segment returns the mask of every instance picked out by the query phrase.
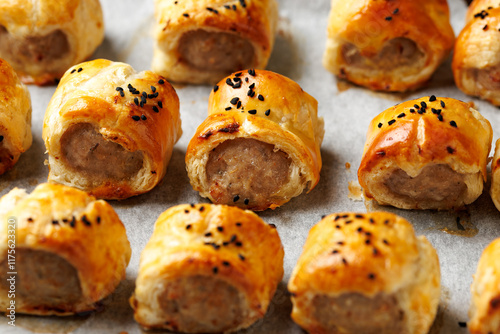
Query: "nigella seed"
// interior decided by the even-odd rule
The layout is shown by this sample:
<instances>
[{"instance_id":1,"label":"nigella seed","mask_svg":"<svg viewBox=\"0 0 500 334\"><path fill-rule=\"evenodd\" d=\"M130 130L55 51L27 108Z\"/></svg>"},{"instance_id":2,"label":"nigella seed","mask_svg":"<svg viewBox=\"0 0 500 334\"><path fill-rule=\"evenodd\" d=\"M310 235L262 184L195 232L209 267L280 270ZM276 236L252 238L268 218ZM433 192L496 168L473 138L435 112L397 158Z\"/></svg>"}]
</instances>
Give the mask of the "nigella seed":
<instances>
[{"instance_id":1,"label":"nigella seed","mask_svg":"<svg viewBox=\"0 0 500 334\"><path fill-rule=\"evenodd\" d=\"M380 128L384 125L382 123L378 123L378 128Z\"/></svg>"},{"instance_id":2,"label":"nigella seed","mask_svg":"<svg viewBox=\"0 0 500 334\"><path fill-rule=\"evenodd\" d=\"M389 245L389 242L385 239L383 239L383 243L387 245Z\"/></svg>"},{"instance_id":3,"label":"nigella seed","mask_svg":"<svg viewBox=\"0 0 500 334\"><path fill-rule=\"evenodd\" d=\"M76 69L74 69L69 73L72 74L76 72Z\"/></svg>"},{"instance_id":4,"label":"nigella seed","mask_svg":"<svg viewBox=\"0 0 500 334\"><path fill-rule=\"evenodd\" d=\"M81 72L83 69L80 67L77 71L77 72Z\"/></svg>"},{"instance_id":5,"label":"nigella seed","mask_svg":"<svg viewBox=\"0 0 500 334\"><path fill-rule=\"evenodd\" d=\"M242 104L242 103L243 102L239 101L238 100L237 109L241 108Z\"/></svg>"},{"instance_id":6,"label":"nigella seed","mask_svg":"<svg viewBox=\"0 0 500 334\"><path fill-rule=\"evenodd\" d=\"M410 109L410 113L415 113L415 109L411 108L413 109Z\"/></svg>"},{"instance_id":7,"label":"nigella seed","mask_svg":"<svg viewBox=\"0 0 500 334\"><path fill-rule=\"evenodd\" d=\"M238 255L240 259L240 260L245 261L245 257L241 254L238 254Z\"/></svg>"},{"instance_id":8,"label":"nigella seed","mask_svg":"<svg viewBox=\"0 0 500 334\"><path fill-rule=\"evenodd\" d=\"M159 109L155 106L154 107L153 105L152 110L157 113L159 112Z\"/></svg>"},{"instance_id":9,"label":"nigella seed","mask_svg":"<svg viewBox=\"0 0 500 334\"><path fill-rule=\"evenodd\" d=\"M370 280L374 280L376 276L374 275L376 274L370 273L368 276L368 277Z\"/></svg>"},{"instance_id":10,"label":"nigella seed","mask_svg":"<svg viewBox=\"0 0 500 334\"><path fill-rule=\"evenodd\" d=\"M134 97L134 102L138 107L139 105L139 101L137 97L135 99Z\"/></svg>"},{"instance_id":11,"label":"nigella seed","mask_svg":"<svg viewBox=\"0 0 500 334\"><path fill-rule=\"evenodd\" d=\"M228 261L223 261L222 264L227 267L231 265L230 264Z\"/></svg>"},{"instance_id":12,"label":"nigella seed","mask_svg":"<svg viewBox=\"0 0 500 334\"><path fill-rule=\"evenodd\" d=\"M219 87L218 85L215 85L213 89L214 93L218 91Z\"/></svg>"},{"instance_id":13,"label":"nigella seed","mask_svg":"<svg viewBox=\"0 0 500 334\"><path fill-rule=\"evenodd\" d=\"M185 13L182 15L187 18L189 18L189 14Z\"/></svg>"},{"instance_id":14,"label":"nigella seed","mask_svg":"<svg viewBox=\"0 0 500 334\"><path fill-rule=\"evenodd\" d=\"M156 94L149 94L148 93L147 98L152 99L156 97Z\"/></svg>"},{"instance_id":15,"label":"nigella seed","mask_svg":"<svg viewBox=\"0 0 500 334\"><path fill-rule=\"evenodd\" d=\"M122 90L119 92L121 97L124 97L125 95L124 91Z\"/></svg>"},{"instance_id":16,"label":"nigella seed","mask_svg":"<svg viewBox=\"0 0 500 334\"><path fill-rule=\"evenodd\" d=\"M205 209L204 205L203 207L202 205L199 209L199 212L203 212Z\"/></svg>"},{"instance_id":17,"label":"nigella seed","mask_svg":"<svg viewBox=\"0 0 500 334\"><path fill-rule=\"evenodd\" d=\"M417 109L420 109L420 106L417 104L416 104L413 106Z\"/></svg>"},{"instance_id":18,"label":"nigella seed","mask_svg":"<svg viewBox=\"0 0 500 334\"><path fill-rule=\"evenodd\" d=\"M447 152L451 154L453 154L455 151L452 147L448 146L447 147Z\"/></svg>"},{"instance_id":19,"label":"nigella seed","mask_svg":"<svg viewBox=\"0 0 500 334\"><path fill-rule=\"evenodd\" d=\"M334 250L333 249L332 254L337 254L340 252L338 250Z\"/></svg>"},{"instance_id":20,"label":"nigella seed","mask_svg":"<svg viewBox=\"0 0 500 334\"><path fill-rule=\"evenodd\" d=\"M450 125L456 128L457 128L457 126L456 122L452 120L452 121L449 122Z\"/></svg>"},{"instance_id":21,"label":"nigella seed","mask_svg":"<svg viewBox=\"0 0 500 334\"><path fill-rule=\"evenodd\" d=\"M158 101L158 105L160 108L164 108L163 107L162 101Z\"/></svg>"},{"instance_id":22,"label":"nigella seed","mask_svg":"<svg viewBox=\"0 0 500 334\"><path fill-rule=\"evenodd\" d=\"M226 107L225 110L228 111L232 109L232 107Z\"/></svg>"},{"instance_id":23,"label":"nigella seed","mask_svg":"<svg viewBox=\"0 0 500 334\"><path fill-rule=\"evenodd\" d=\"M221 226L217 226L217 230L220 232L223 232L224 228Z\"/></svg>"},{"instance_id":24,"label":"nigella seed","mask_svg":"<svg viewBox=\"0 0 500 334\"><path fill-rule=\"evenodd\" d=\"M269 109L265 111L265 115L268 116L270 115L270 111L272 110Z\"/></svg>"},{"instance_id":25,"label":"nigella seed","mask_svg":"<svg viewBox=\"0 0 500 334\"><path fill-rule=\"evenodd\" d=\"M255 87L255 83L252 83L249 87L249 89L254 89Z\"/></svg>"},{"instance_id":26,"label":"nigella seed","mask_svg":"<svg viewBox=\"0 0 500 334\"><path fill-rule=\"evenodd\" d=\"M145 115L141 115L141 119L143 120L147 120L147 117Z\"/></svg>"},{"instance_id":27,"label":"nigella seed","mask_svg":"<svg viewBox=\"0 0 500 334\"><path fill-rule=\"evenodd\" d=\"M232 243L236 241L237 237L236 235L232 235L230 241L230 243Z\"/></svg>"},{"instance_id":28,"label":"nigella seed","mask_svg":"<svg viewBox=\"0 0 500 334\"><path fill-rule=\"evenodd\" d=\"M212 234L211 232L208 232L204 234L205 237L209 237L213 235Z\"/></svg>"},{"instance_id":29,"label":"nigella seed","mask_svg":"<svg viewBox=\"0 0 500 334\"><path fill-rule=\"evenodd\" d=\"M256 73L254 69L249 69L248 72L251 76L256 76Z\"/></svg>"},{"instance_id":30,"label":"nigella seed","mask_svg":"<svg viewBox=\"0 0 500 334\"><path fill-rule=\"evenodd\" d=\"M254 115L257 113L257 110L253 109L251 110L249 110L248 113Z\"/></svg>"},{"instance_id":31,"label":"nigella seed","mask_svg":"<svg viewBox=\"0 0 500 334\"><path fill-rule=\"evenodd\" d=\"M213 267L212 270L214 274L217 274L218 272L218 267Z\"/></svg>"},{"instance_id":32,"label":"nigella seed","mask_svg":"<svg viewBox=\"0 0 500 334\"><path fill-rule=\"evenodd\" d=\"M441 107L444 108L445 108L445 102L444 101L440 101Z\"/></svg>"},{"instance_id":33,"label":"nigella seed","mask_svg":"<svg viewBox=\"0 0 500 334\"><path fill-rule=\"evenodd\" d=\"M237 222L235 225L239 227L242 225L241 222Z\"/></svg>"},{"instance_id":34,"label":"nigella seed","mask_svg":"<svg viewBox=\"0 0 500 334\"><path fill-rule=\"evenodd\" d=\"M421 107L425 109L426 107L427 109L427 104L423 101L421 103Z\"/></svg>"},{"instance_id":35,"label":"nigella seed","mask_svg":"<svg viewBox=\"0 0 500 334\"><path fill-rule=\"evenodd\" d=\"M443 121L443 117L440 113L437 118L438 118L439 121Z\"/></svg>"},{"instance_id":36,"label":"nigella seed","mask_svg":"<svg viewBox=\"0 0 500 334\"><path fill-rule=\"evenodd\" d=\"M399 12L399 8L396 8L393 12L394 15L398 13Z\"/></svg>"},{"instance_id":37,"label":"nigella seed","mask_svg":"<svg viewBox=\"0 0 500 334\"><path fill-rule=\"evenodd\" d=\"M57 220L52 220L52 224L54 225L58 225L59 224Z\"/></svg>"},{"instance_id":38,"label":"nigella seed","mask_svg":"<svg viewBox=\"0 0 500 334\"><path fill-rule=\"evenodd\" d=\"M236 243L235 241L235 246L240 247L242 246L242 242L238 241Z\"/></svg>"},{"instance_id":39,"label":"nigella seed","mask_svg":"<svg viewBox=\"0 0 500 334\"><path fill-rule=\"evenodd\" d=\"M1 143L4 139L4 136L0 136L0 141Z\"/></svg>"},{"instance_id":40,"label":"nigella seed","mask_svg":"<svg viewBox=\"0 0 500 334\"><path fill-rule=\"evenodd\" d=\"M87 226L91 226L91 224L89 220L87 219L86 215L83 215L82 218L82 222Z\"/></svg>"},{"instance_id":41,"label":"nigella seed","mask_svg":"<svg viewBox=\"0 0 500 334\"><path fill-rule=\"evenodd\" d=\"M406 116L405 113L402 113L398 115L397 118L402 118Z\"/></svg>"},{"instance_id":42,"label":"nigella seed","mask_svg":"<svg viewBox=\"0 0 500 334\"><path fill-rule=\"evenodd\" d=\"M152 92L155 93L156 91L156 87L152 86L150 87Z\"/></svg>"},{"instance_id":43,"label":"nigella seed","mask_svg":"<svg viewBox=\"0 0 500 334\"><path fill-rule=\"evenodd\" d=\"M186 209L183 211L187 214L191 211L188 210Z\"/></svg>"},{"instance_id":44,"label":"nigella seed","mask_svg":"<svg viewBox=\"0 0 500 334\"><path fill-rule=\"evenodd\" d=\"M392 19L392 17L390 16L388 16L386 17L385 18L386 21L391 21Z\"/></svg>"},{"instance_id":45,"label":"nigella seed","mask_svg":"<svg viewBox=\"0 0 500 334\"><path fill-rule=\"evenodd\" d=\"M230 103L233 105L237 105L237 104L239 100L239 99L238 97L234 97L234 98L230 100Z\"/></svg>"},{"instance_id":46,"label":"nigella seed","mask_svg":"<svg viewBox=\"0 0 500 334\"><path fill-rule=\"evenodd\" d=\"M244 201L244 204L247 205L249 204L249 200L247 197Z\"/></svg>"},{"instance_id":47,"label":"nigella seed","mask_svg":"<svg viewBox=\"0 0 500 334\"><path fill-rule=\"evenodd\" d=\"M191 224L187 224L189 225L186 225L185 229L186 227L186 231L187 230L191 229L192 225Z\"/></svg>"},{"instance_id":48,"label":"nigella seed","mask_svg":"<svg viewBox=\"0 0 500 334\"><path fill-rule=\"evenodd\" d=\"M430 102L432 102L436 101L436 97L433 95L431 95L429 99Z\"/></svg>"},{"instance_id":49,"label":"nigella seed","mask_svg":"<svg viewBox=\"0 0 500 334\"><path fill-rule=\"evenodd\" d=\"M373 255L375 256L379 254L377 253L379 253L377 248L373 248Z\"/></svg>"},{"instance_id":50,"label":"nigella seed","mask_svg":"<svg viewBox=\"0 0 500 334\"><path fill-rule=\"evenodd\" d=\"M233 202L237 202L240 198L239 195L235 195L233 198Z\"/></svg>"},{"instance_id":51,"label":"nigella seed","mask_svg":"<svg viewBox=\"0 0 500 334\"><path fill-rule=\"evenodd\" d=\"M389 126L395 123L397 121L395 120L390 120L388 123Z\"/></svg>"},{"instance_id":52,"label":"nigella seed","mask_svg":"<svg viewBox=\"0 0 500 334\"><path fill-rule=\"evenodd\" d=\"M258 97L258 98L260 101L264 101L264 97L263 96L259 94Z\"/></svg>"},{"instance_id":53,"label":"nigella seed","mask_svg":"<svg viewBox=\"0 0 500 334\"><path fill-rule=\"evenodd\" d=\"M162 79L161 79L157 82L161 85L162 85L166 82Z\"/></svg>"},{"instance_id":54,"label":"nigella seed","mask_svg":"<svg viewBox=\"0 0 500 334\"><path fill-rule=\"evenodd\" d=\"M347 266L348 264L347 260L344 258L342 258L342 260L343 264Z\"/></svg>"},{"instance_id":55,"label":"nigella seed","mask_svg":"<svg viewBox=\"0 0 500 334\"><path fill-rule=\"evenodd\" d=\"M139 116L135 115L131 117L133 118L132 119L135 121L139 121L141 118Z\"/></svg>"},{"instance_id":56,"label":"nigella seed","mask_svg":"<svg viewBox=\"0 0 500 334\"><path fill-rule=\"evenodd\" d=\"M96 220L99 225L101 222L101 218L99 215Z\"/></svg>"},{"instance_id":57,"label":"nigella seed","mask_svg":"<svg viewBox=\"0 0 500 334\"><path fill-rule=\"evenodd\" d=\"M226 84L232 87L234 86L234 84L230 78L229 78L227 79L226 80Z\"/></svg>"}]
</instances>

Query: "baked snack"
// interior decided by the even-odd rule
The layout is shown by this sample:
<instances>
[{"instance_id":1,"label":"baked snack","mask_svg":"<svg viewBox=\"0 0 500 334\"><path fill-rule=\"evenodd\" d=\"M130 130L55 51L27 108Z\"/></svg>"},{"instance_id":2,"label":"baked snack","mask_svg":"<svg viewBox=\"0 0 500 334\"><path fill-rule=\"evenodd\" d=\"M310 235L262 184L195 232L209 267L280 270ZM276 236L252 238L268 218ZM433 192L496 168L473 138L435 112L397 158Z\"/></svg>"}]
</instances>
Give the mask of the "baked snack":
<instances>
[{"instance_id":1,"label":"baked snack","mask_svg":"<svg viewBox=\"0 0 500 334\"><path fill-rule=\"evenodd\" d=\"M490 193L492 200L499 211L500 211L500 138L496 142L494 156L491 165L491 180Z\"/></svg>"},{"instance_id":2,"label":"baked snack","mask_svg":"<svg viewBox=\"0 0 500 334\"><path fill-rule=\"evenodd\" d=\"M85 190L96 197L110 199L122 199L149 191L158 184L165 174L172 152L173 146L182 134L178 97L173 87L160 76L150 71L137 73L130 65L101 59L77 65L67 71L63 77L47 108L44 120L43 137L49 156L48 163L50 171L48 177L49 182L61 183Z\"/></svg>"},{"instance_id":3,"label":"baked snack","mask_svg":"<svg viewBox=\"0 0 500 334\"><path fill-rule=\"evenodd\" d=\"M283 262L284 252L278 233L274 226L268 225L252 212L229 206L204 204L175 206L162 213L155 224L155 228L152 236L142 253L135 292L130 301L136 321L147 329L159 328L190 333L232 332L249 326L264 315L283 275Z\"/></svg>"},{"instance_id":4,"label":"baked snack","mask_svg":"<svg viewBox=\"0 0 500 334\"><path fill-rule=\"evenodd\" d=\"M124 226L111 206L104 201L98 200L82 191L70 187L45 183L40 185L30 194L21 189L15 188L0 199L0 307L8 312L13 299L15 299L15 312L42 315L67 315L96 309L96 303L111 293L125 276L125 271L131 255L131 250ZM9 292L12 274L15 276L15 297Z\"/></svg>"},{"instance_id":5,"label":"baked snack","mask_svg":"<svg viewBox=\"0 0 500 334\"><path fill-rule=\"evenodd\" d=\"M320 149L324 133L324 123L322 118L317 116L317 101L292 80L272 72L252 69L233 74L216 85L209 98L208 117L198 128L188 146L186 154L186 166L191 184L203 197L208 197L213 203L235 205L247 209L258 210L273 209L287 202L304 191L308 192L314 188L319 180L322 163Z\"/></svg>"},{"instance_id":6,"label":"baked snack","mask_svg":"<svg viewBox=\"0 0 500 334\"><path fill-rule=\"evenodd\" d=\"M0 57L6 59L14 68L24 83L47 84L54 84L70 66L81 62L90 57L103 40L104 34L103 16L99 0L36 0L32 1L20 0L12 0L8 1L0 1Z\"/></svg>"},{"instance_id":7,"label":"baked snack","mask_svg":"<svg viewBox=\"0 0 500 334\"><path fill-rule=\"evenodd\" d=\"M498 260L500 257L500 239L496 239L488 245L481 255L471 288L471 306L469 312L470 319L467 326L471 334L496 334L500 333L500 264Z\"/></svg>"},{"instance_id":8,"label":"baked snack","mask_svg":"<svg viewBox=\"0 0 500 334\"><path fill-rule=\"evenodd\" d=\"M467 14L467 22L459 36L455 46L452 67L455 80L457 87L465 93L469 95L477 96L490 102L497 106L500 106L500 36L498 36L498 30L500 27L500 5L498 1L488 0L475 0L468 9Z\"/></svg>"},{"instance_id":9,"label":"baked snack","mask_svg":"<svg viewBox=\"0 0 500 334\"><path fill-rule=\"evenodd\" d=\"M292 317L295 322L310 333L323 333L366 334L371 333L400 334L427 334L436 315L440 297L440 270L437 252L424 236L416 237L412 225L402 218L388 212L374 212L367 214L344 213L332 214L324 218L310 230L304 248L288 284L293 304Z\"/></svg>"},{"instance_id":10,"label":"baked snack","mask_svg":"<svg viewBox=\"0 0 500 334\"><path fill-rule=\"evenodd\" d=\"M156 19L155 36L155 43L152 70L173 81L196 84L207 83L214 84L224 77L235 71L242 70L246 68L256 68L265 69L273 48L278 17L278 8L276 0L207 0L189 1L155 0L155 15Z\"/></svg>"},{"instance_id":11,"label":"baked snack","mask_svg":"<svg viewBox=\"0 0 500 334\"><path fill-rule=\"evenodd\" d=\"M370 123L363 155L358 172L358 179L366 197L375 199L379 204L390 205L404 209L437 209L444 210L462 207L475 201L481 194L487 177L486 166L492 140L492 129L490 123L477 111L468 104L451 98L438 98L431 96L405 102L390 108L375 117Z\"/></svg>"},{"instance_id":12,"label":"baked snack","mask_svg":"<svg viewBox=\"0 0 500 334\"><path fill-rule=\"evenodd\" d=\"M403 91L414 90L428 81L437 68L448 56L453 47L455 37L449 19L449 9L446 0L401 0L383 1L361 0L332 0L328 26L328 37L323 62L325 68L339 77L373 90L392 91Z\"/></svg>"},{"instance_id":13,"label":"baked snack","mask_svg":"<svg viewBox=\"0 0 500 334\"><path fill-rule=\"evenodd\" d=\"M0 175L4 173L15 165L21 154L30 148L32 143L31 122L32 111L30 94L26 86L22 84L11 66L4 60L0 58Z\"/></svg>"}]
</instances>

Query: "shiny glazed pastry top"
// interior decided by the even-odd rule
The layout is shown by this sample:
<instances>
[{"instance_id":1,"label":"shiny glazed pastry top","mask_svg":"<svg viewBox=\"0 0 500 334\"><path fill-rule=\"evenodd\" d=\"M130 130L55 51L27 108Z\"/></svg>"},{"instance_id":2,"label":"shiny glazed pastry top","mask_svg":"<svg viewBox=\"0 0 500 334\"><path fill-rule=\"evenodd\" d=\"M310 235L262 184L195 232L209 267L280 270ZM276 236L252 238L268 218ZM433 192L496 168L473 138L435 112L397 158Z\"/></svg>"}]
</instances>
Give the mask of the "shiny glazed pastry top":
<instances>
[{"instance_id":1,"label":"shiny glazed pastry top","mask_svg":"<svg viewBox=\"0 0 500 334\"><path fill-rule=\"evenodd\" d=\"M19 75L22 81L26 83L45 84L54 84L64 73L71 66L87 59L101 43L104 37L104 26L101 6L98 0L10 0L8 1L0 1L0 57L9 61Z\"/></svg>"},{"instance_id":2,"label":"shiny glazed pastry top","mask_svg":"<svg viewBox=\"0 0 500 334\"><path fill-rule=\"evenodd\" d=\"M324 133L324 123L322 118L317 116L317 101L292 80L272 72L252 69L244 71L237 72L219 82L214 88L209 98L208 117L197 129L187 148L186 159L186 166L192 186L204 197L208 197L213 203L234 205L254 210L263 210L280 206L304 191L308 192L315 187L319 180L322 163L320 149Z\"/></svg>"},{"instance_id":3,"label":"shiny glazed pastry top","mask_svg":"<svg viewBox=\"0 0 500 334\"><path fill-rule=\"evenodd\" d=\"M0 199L0 306L4 311L12 300L8 297L9 283L7 279L11 271L16 271L15 298L16 312L41 315L66 315L93 310L97 307L97 302L111 293L125 276L125 270L131 257L131 250L124 226L111 206L106 201L98 200L82 191L70 187L45 183L37 186L31 194L27 194L24 190L16 188ZM11 247L14 239L16 247ZM15 262L12 257L7 255L15 255ZM11 237L15 230L15 239Z\"/></svg>"},{"instance_id":4,"label":"shiny glazed pastry top","mask_svg":"<svg viewBox=\"0 0 500 334\"><path fill-rule=\"evenodd\" d=\"M278 6L276 0L202 0L192 1L155 0L155 14L156 18L155 41L152 70L173 81L197 84L204 83L209 83L213 84L233 72L247 68L256 68L265 69L273 48L278 17Z\"/></svg>"},{"instance_id":5,"label":"shiny glazed pastry top","mask_svg":"<svg viewBox=\"0 0 500 334\"><path fill-rule=\"evenodd\" d=\"M44 120L43 135L48 154L49 174L48 178L49 182L61 183L83 189L99 198L114 199L122 199L147 192L157 185L164 176L174 145L182 134L178 97L172 86L160 76L150 71L137 72L128 64L99 59L77 65L69 69L63 77L47 108Z\"/></svg>"},{"instance_id":6,"label":"shiny glazed pastry top","mask_svg":"<svg viewBox=\"0 0 500 334\"><path fill-rule=\"evenodd\" d=\"M4 60L0 58L0 175L4 173L13 167L19 159L20 155L30 148L32 144L31 120L32 114L32 110L30 94L26 86L21 82L11 66Z\"/></svg>"},{"instance_id":7,"label":"shiny glazed pastry top","mask_svg":"<svg viewBox=\"0 0 500 334\"><path fill-rule=\"evenodd\" d=\"M384 205L390 205L405 209L447 209L458 208L471 203L481 195L487 175L486 166L492 140L492 129L490 123L477 111L468 104L458 100L431 96L405 102L390 108L375 117L370 123L363 155L358 172L358 178L366 196Z\"/></svg>"},{"instance_id":8,"label":"shiny glazed pastry top","mask_svg":"<svg viewBox=\"0 0 500 334\"><path fill-rule=\"evenodd\" d=\"M366 0L332 0L328 28L328 38L323 61L324 67L341 78L374 90L393 91L402 91L413 90L423 85L446 58L452 49L455 37L449 19L449 10L446 0L398 0L388 1Z\"/></svg>"}]
</instances>

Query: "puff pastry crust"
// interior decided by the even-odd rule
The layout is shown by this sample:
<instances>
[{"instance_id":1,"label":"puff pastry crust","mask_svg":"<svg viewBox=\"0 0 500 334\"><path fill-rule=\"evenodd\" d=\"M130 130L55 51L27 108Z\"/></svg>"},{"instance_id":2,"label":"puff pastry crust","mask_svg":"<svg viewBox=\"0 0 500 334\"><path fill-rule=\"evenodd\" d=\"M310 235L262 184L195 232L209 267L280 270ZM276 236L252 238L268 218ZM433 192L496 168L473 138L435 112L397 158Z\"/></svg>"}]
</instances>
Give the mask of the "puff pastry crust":
<instances>
[{"instance_id":1,"label":"puff pastry crust","mask_svg":"<svg viewBox=\"0 0 500 334\"><path fill-rule=\"evenodd\" d=\"M439 65L446 59L453 47L455 37L449 19L449 9L446 0L424 0L420 1L406 0L381 1L369 0L356 0L352 1L332 0L328 26L328 38L323 60L325 68L339 77L373 90L392 91L404 91L416 89L428 81Z\"/></svg>"},{"instance_id":2,"label":"puff pastry crust","mask_svg":"<svg viewBox=\"0 0 500 334\"><path fill-rule=\"evenodd\" d=\"M490 194L493 201L497 209L500 211L500 138L496 142L494 156L491 165L491 181Z\"/></svg>"},{"instance_id":3,"label":"puff pastry crust","mask_svg":"<svg viewBox=\"0 0 500 334\"><path fill-rule=\"evenodd\" d=\"M54 84L70 66L81 62L90 57L103 40L104 36L103 16L99 0L75 0L71 1L49 0L36 0L32 1L18 0L0 1L0 56L10 62L24 83L45 84Z\"/></svg>"},{"instance_id":4,"label":"puff pastry crust","mask_svg":"<svg viewBox=\"0 0 500 334\"><path fill-rule=\"evenodd\" d=\"M224 77L235 71L242 70L246 68L266 68L273 47L278 17L278 8L276 0L209 0L189 1L155 0L155 14L156 18L155 41L152 69L172 81L197 84L206 83L214 84Z\"/></svg>"},{"instance_id":5,"label":"puff pastry crust","mask_svg":"<svg viewBox=\"0 0 500 334\"><path fill-rule=\"evenodd\" d=\"M31 120L32 110L30 94L26 86L22 84L11 66L4 60L0 58L0 174L4 173L15 165L21 154L30 148L32 143Z\"/></svg>"},{"instance_id":6,"label":"puff pastry crust","mask_svg":"<svg viewBox=\"0 0 500 334\"><path fill-rule=\"evenodd\" d=\"M254 69L238 72L220 81L214 88L209 99L209 115L197 129L187 148L186 157L186 166L191 184L203 197L208 197L213 203L236 205L240 207L255 210L273 209L287 202L304 191L308 192L314 188L319 180L322 163L320 149L324 134L324 123L322 118L317 116L317 101L292 80L272 72Z\"/></svg>"},{"instance_id":7,"label":"puff pastry crust","mask_svg":"<svg viewBox=\"0 0 500 334\"><path fill-rule=\"evenodd\" d=\"M497 34L500 27L500 5L498 1L488 0L477 0L472 3L467 12L467 22L456 42L452 66L456 84L460 90L469 95L476 96L488 101L497 106L500 106L500 36Z\"/></svg>"},{"instance_id":8,"label":"puff pastry crust","mask_svg":"<svg viewBox=\"0 0 500 334\"><path fill-rule=\"evenodd\" d=\"M252 212L229 206L204 204L175 206L162 213L155 224L154 233L142 253L135 292L130 300L136 321L147 329L160 328L176 331L194 333L232 332L249 326L264 315L283 275L283 262L284 252L276 227L267 224Z\"/></svg>"},{"instance_id":9,"label":"puff pastry crust","mask_svg":"<svg viewBox=\"0 0 500 334\"><path fill-rule=\"evenodd\" d=\"M492 129L490 123L477 111L468 104L451 98L438 98L431 96L405 102L388 109L377 116L370 123L363 155L358 172L358 178L366 197L374 199L382 205L390 205L404 209L445 209L459 208L474 201L481 195L486 177L486 166L492 140Z\"/></svg>"},{"instance_id":10,"label":"puff pastry crust","mask_svg":"<svg viewBox=\"0 0 500 334\"><path fill-rule=\"evenodd\" d=\"M496 239L488 245L481 255L471 288L471 293L472 299L469 313L470 319L467 326L471 334L496 334L500 333L500 263L497 261L500 257L500 239Z\"/></svg>"},{"instance_id":11,"label":"puff pastry crust","mask_svg":"<svg viewBox=\"0 0 500 334\"><path fill-rule=\"evenodd\" d=\"M96 309L96 303L111 293L125 276L125 271L131 255L131 251L125 228L117 215L110 205L104 201L95 199L82 191L67 186L47 184L38 185L30 195L17 187L0 199L0 265L1 269L0 306L5 311L10 304L9 291L9 272L17 272L15 284L15 300L16 312L43 315L67 315ZM16 256L14 262L8 255ZM15 230L15 238L11 237Z\"/></svg>"},{"instance_id":12,"label":"puff pastry crust","mask_svg":"<svg viewBox=\"0 0 500 334\"><path fill-rule=\"evenodd\" d=\"M164 175L172 153L173 146L182 134L178 97L172 86L160 76L150 71L137 73L130 65L101 59L77 65L69 69L63 77L49 104L44 119L43 136L49 157L49 181L68 185L82 189L100 198L113 199L121 199L147 192L157 185Z\"/></svg>"},{"instance_id":13,"label":"puff pastry crust","mask_svg":"<svg viewBox=\"0 0 500 334\"><path fill-rule=\"evenodd\" d=\"M437 252L424 236L416 237L412 225L402 218L388 212L376 212L367 214L341 213L328 215L311 229L300 257L288 284L288 288L292 296L293 307L292 316L293 320L310 333L352 333L423 334L427 333L435 318L440 297L440 270Z\"/></svg>"}]
</instances>

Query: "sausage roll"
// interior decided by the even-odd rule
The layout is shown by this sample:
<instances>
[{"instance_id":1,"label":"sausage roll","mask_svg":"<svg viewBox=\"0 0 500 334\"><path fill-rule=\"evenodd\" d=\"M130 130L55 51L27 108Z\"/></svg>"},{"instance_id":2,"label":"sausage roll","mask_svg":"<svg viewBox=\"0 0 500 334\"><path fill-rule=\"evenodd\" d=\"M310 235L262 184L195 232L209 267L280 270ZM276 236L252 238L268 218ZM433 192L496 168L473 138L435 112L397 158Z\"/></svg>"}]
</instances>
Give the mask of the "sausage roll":
<instances>
[{"instance_id":1,"label":"sausage roll","mask_svg":"<svg viewBox=\"0 0 500 334\"><path fill-rule=\"evenodd\" d=\"M189 1L155 0L155 9L156 23L155 34L156 38L153 58L152 69L170 80L194 84L209 83L213 84L233 72L247 68L266 68L273 47L278 16L278 8L276 0L207 0Z\"/></svg>"},{"instance_id":2,"label":"sausage roll","mask_svg":"<svg viewBox=\"0 0 500 334\"><path fill-rule=\"evenodd\" d=\"M500 106L500 38L499 34L500 22L500 5L498 1L488 0L475 0L468 9L467 16L467 23L458 38L455 48L452 66L456 84L460 90L469 95L477 96L488 101L497 106Z\"/></svg>"},{"instance_id":3,"label":"sausage roll","mask_svg":"<svg viewBox=\"0 0 500 334\"><path fill-rule=\"evenodd\" d=\"M405 102L388 109L377 116L370 123L363 155L358 172L358 178L366 197L375 199L379 204L390 205L404 209L434 209L445 210L462 207L473 202L481 195L487 175L486 166L492 140L492 129L490 123L477 111L468 104L451 98L438 98L431 96Z\"/></svg>"},{"instance_id":4,"label":"sausage roll","mask_svg":"<svg viewBox=\"0 0 500 334\"><path fill-rule=\"evenodd\" d=\"M232 332L249 326L264 315L283 275L283 263L284 251L278 234L274 225L268 225L252 212L229 206L204 204L200 205L191 204L173 207L161 214L156 223L153 235L141 255L139 271L134 295L130 299L136 321L148 329L159 328L190 333Z\"/></svg>"},{"instance_id":5,"label":"sausage roll","mask_svg":"<svg viewBox=\"0 0 500 334\"><path fill-rule=\"evenodd\" d=\"M30 1L22 0L11 0L9 1L0 1L0 56L10 62L25 83L46 84L53 84L60 78L69 67L90 57L103 40L104 34L103 16L99 0L34 0Z\"/></svg>"},{"instance_id":6,"label":"sausage roll","mask_svg":"<svg viewBox=\"0 0 500 334\"><path fill-rule=\"evenodd\" d=\"M26 86L22 84L11 66L4 60L0 58L0 175L13 167L18 160L21 154L30 148L32 143L31 121L32 111L30 94Z\"/></svg>"},{"instance_id":7,"label":"sausage roll","mask_svg":"<svg viewBox=\"0 0 500 334\"><path fill-rule=\"evenodd\" d=\"M341 213L327 216L310 230L303 251L293 272L288 285L293 304L292 317L294 321L310 333L330 333L357 334L361 333L408 334L426 334L434 321L440 297L440 270L437 252L424 236L416 237L412 225L402 218L388 212L375 212L367 214Z\"/></svg>"},{"instance_id":8,"label":"sausage roll","mask_svg":"<svg viewBox=\"0 0 500 334\"><path fill-rule=\"evenodd\" d=\"M423 85L432 75L437 68L448 56L453 46L455 37L449 19L449 9L446 0L402 0L384 1L362 0L332 0L328 26L328 38L323 60L324 67L339 77L373 90L394 91L402 91L413 90Z\"/></svg>"},{"instance_id":9,"label":"sausage roll","mask_svg":"<svg viewBox=\"0 0 500 334\"><path fill-rule=\"evenodd\" d=\"M138 73L128 64L99 59L74 66L66 72L48 106L44 119L43 136L49 157L49 181L68 185L85 190L100 198L113 199L122 199L149 191L164 177L172 152L173 146L182 134L178 97L173 87L160 76L150 71L146 71Z\"/></svg>"},{"instance_id":10,"label":"sausage roll","mask_svg":"<svg viewBox=\"0 0 500 334\"><path fill-rule=\"evenodd\" d=\"M247 71L235 73L215 86L209 98L209 116L198 128L187 149L186 158L186 167L193 188L203 196L218 204L229 204L253 210L273 209L287 202L304 191L308 192L313 189L318 182L322 165L320 151L324 133L324 120L317 117L317 101L303 90L297 83L276 73L252 69Z\"/></svg>"},{"instance_id":11,"label":"sausage roll","mask_svg":"<svg viewBox=\"0 0 500 334\"><path fill-rule=\"evenodd\" d=\"M22 189L15 188L0 199L0 308L8 313L11 300L15 299L15 312L42 315L65 315L94 310L97 302L112 293L123 278L131 255L131 250L124 226L111 206L104 201L98 200L82 191L70 187L45 183L40 185L29 195ZM15 292L9 292L13 284Z\"/></svg>"},{"instance_id":12,"label":"sausage roll","mask_svg":"<svg viewBox=\"0 0 500 334\"><path fill-rule=\"evenodd\" d=\"M467 327L471 334L496 334L500 333L500 263L498 260L500 257L500 239L497 239L488 245L481 256L471 287L471 306L469 312L470 319Z\"/></svg>"}]
</instances>

